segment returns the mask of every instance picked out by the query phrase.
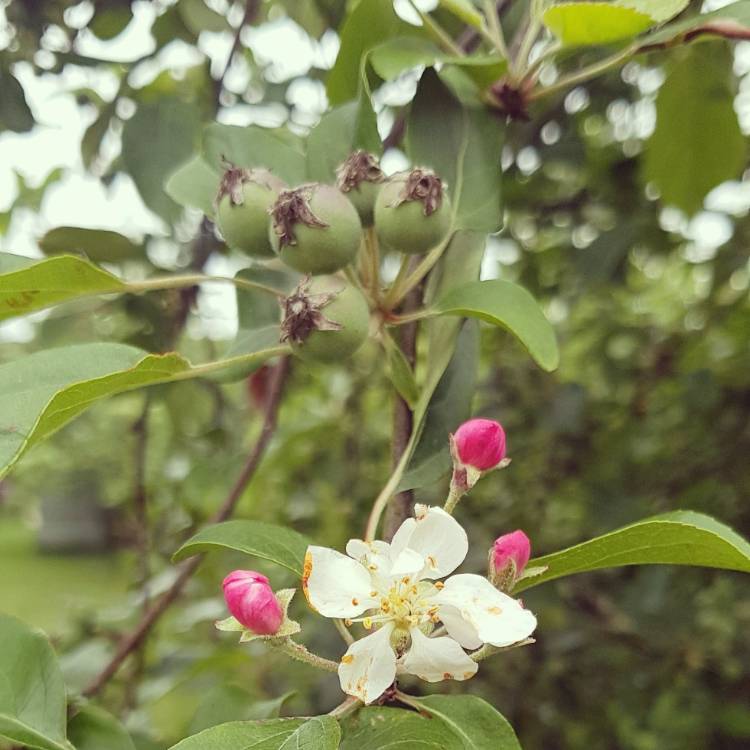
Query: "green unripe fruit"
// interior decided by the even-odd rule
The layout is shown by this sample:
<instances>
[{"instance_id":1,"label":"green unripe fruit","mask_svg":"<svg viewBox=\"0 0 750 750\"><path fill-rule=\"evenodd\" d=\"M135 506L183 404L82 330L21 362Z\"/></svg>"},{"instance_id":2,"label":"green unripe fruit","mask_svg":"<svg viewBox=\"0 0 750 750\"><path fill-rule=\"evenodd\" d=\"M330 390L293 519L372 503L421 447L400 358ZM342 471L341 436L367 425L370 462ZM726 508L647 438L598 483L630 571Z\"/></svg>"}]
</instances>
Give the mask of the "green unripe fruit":
<instances>
[{"instance_id":1,"label":"green unripe fruit","mask_svg":"<svg viewBox=\"0 0 750 750\"><path fill-rule=\"evenodd\" d=\"M270 211L273 220L270 235L272 245L284 263L301 273L320 274L331 273L354 261L360 246L362 235L362 226L356 210L350 201L335 187L314 183L291 190L282 191Z\"/></svg>"},{"instance_id":2,"label":"green unripe fruit","mask_svg":"<svg viewBox=\"0 0 750 750\"><path fill-rule=\"evenodd\" d=\"M264 169L247 170L230 166L223 176L217 199L217 224L222 235L229 246L251 256L265 258L274 257L275 253L268 237L269 219L268 211L280 192L286 186L284 182Z\"/></svg>"},{"instance_id":3,"label":"green unripe fruit","mask_svg":"<svg viewBox=\"0 0 750 750\"><path fill-rule=\"evenodd\" d=\"M384 245L408 254L421 254L433 248L446 238L451 226L451 206L440 179L430 170L415 168L411 172L397 173L382 187L376 201L374 210L375 226L379 239Z\"/></svg>"},{"instance_id":4,"label":"green unripe fruit","mask_svg":"<svg viewBox=\"0 0 750 750\"><path fill-rule=\"evenodd\" d=\"M282 341L288 341L294 354L307 361L326 362L340 361L353 355L362 345L367 337L369 325L369 310L367 302L359 290L342 279L332 276L320 276L304 279L293 293L286 298L283 303L284 317L282 324Z\"/></svg>"},{"instance_id":5,"label":"green unripe fruit","mask_svg":"<svg viewBox=\"0 0 750 750\"><path fill-rule=\"evenodd\" d=\"M382 184L385 179L384 175L375 156L363 150L359 150L352 153L337 169L337 186L349 199L356 209L364 226L372 226L374 219L374 205Z\"/></svg>"}]
</instances>

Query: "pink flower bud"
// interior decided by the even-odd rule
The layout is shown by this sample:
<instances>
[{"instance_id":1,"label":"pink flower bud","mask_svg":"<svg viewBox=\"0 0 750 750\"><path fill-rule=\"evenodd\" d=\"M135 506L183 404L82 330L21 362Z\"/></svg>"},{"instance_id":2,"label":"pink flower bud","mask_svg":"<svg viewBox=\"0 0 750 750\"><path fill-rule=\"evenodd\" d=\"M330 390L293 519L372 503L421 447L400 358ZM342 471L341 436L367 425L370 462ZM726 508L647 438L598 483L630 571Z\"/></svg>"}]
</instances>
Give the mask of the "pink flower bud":
<instances>
[{"instance_id":1,"label":"pink flower bud","mask_svg":"<svg viewBox=\"0 0 750 750\"><path fill-rule=\"evenodd\" d=\"M469 420L460 426L453 437L457 458L463 465L473 467L481 471L487 471L497 466L506 456L506 443L505 432L500 424L492 420L478 418Z\"/></svg>"},{"instance_id":2,"label":"pink flower bud","mask_svg":"<svg viewBox=\"0 0 750 750\"><path fill-rule=\"evenodd\" d=\"M520 530L515 531L501 536L494 543L492 551L492 564L496 574L501 574L510 568L514 578L521 574L529 560L531 550L530 541L526 534Z\"/></svg>"},{"instance_id":3,"label":"pink flower bud","mask_svg":"<svg viewBox=\"0 0 750 750\"><path fill-rule=\"evenodd\" d=\"M270 585L268 578L259 573L253 571L235 570L225 578L222 585L227 606L232 615L244 626L253 632L260 635L271 635L277 632L283 620L283 610Z\"/></svg>"}]
</instances>

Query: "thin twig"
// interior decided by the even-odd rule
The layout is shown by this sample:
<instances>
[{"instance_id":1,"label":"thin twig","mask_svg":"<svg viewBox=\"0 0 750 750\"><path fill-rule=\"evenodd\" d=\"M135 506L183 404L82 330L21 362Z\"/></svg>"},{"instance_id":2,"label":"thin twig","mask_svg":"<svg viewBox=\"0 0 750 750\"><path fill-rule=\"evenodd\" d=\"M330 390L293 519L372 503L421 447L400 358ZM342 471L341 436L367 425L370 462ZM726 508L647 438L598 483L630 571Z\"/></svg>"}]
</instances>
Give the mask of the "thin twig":
<instances>
[{"instance_id":1,"label":"thin twig","mask_svg":"<svg viewBox=\"0 0 750 750\"><path fill-rule=\"evenodd\" d=\"M230 517L254 474L276 429L279 407L290 369L290 357L284 357L276 366L265 410L264 422L260 433L248 456L240 473L222 505L210 520L211 524L221 523ZM100 673L83 691L84 697L96 696L116 673L132 652L137 649L161 617L182 592L185 586L200 565L203 556L195 556L183 565L178 576L168 591L148 609L135 629L122 639L112 659Z\"/></svg>"},{"instance_id":2,"label":"thin twig","mask_svg":"<svg viewBox=\"0 0 750 750\"><path fill-rule=\"evenodd\" d=\"M224 90L225 84L225 79L231 67L235 55L240 48L241 44L241 36L245 26L250 25L255 18L260 8L260 0L247 0L243 17L236 31L231 49L224 68L220 76L215 82L214 86L216 107L218 108L221 103L221 96Z\"/></svg>"}]
</instances>

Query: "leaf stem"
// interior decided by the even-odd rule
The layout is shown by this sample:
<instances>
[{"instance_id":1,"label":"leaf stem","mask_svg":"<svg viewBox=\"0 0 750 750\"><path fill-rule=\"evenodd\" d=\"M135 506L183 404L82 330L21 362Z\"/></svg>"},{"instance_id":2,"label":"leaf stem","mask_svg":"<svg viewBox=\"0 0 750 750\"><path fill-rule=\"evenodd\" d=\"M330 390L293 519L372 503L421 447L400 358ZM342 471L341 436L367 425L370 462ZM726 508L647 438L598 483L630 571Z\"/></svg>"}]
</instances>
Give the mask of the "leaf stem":
<instances>
[{"instance_id":1,"label":"leaf stem","mask_svg":"<svg viewBox=\"0 0 750 750\"><path fill-rule=\"evenodd\" d=\"M562 76L558 81L546 87L540 87L530 93L529 100L534 101L546 96L566 90L600 75L624 63L638 51L637 45L630 45L617 53L566 76Z\"/></svg>"},{"instance_id":2,"label":"leaf stem","mask_svg":"<svg viewBox=\"0 0 750 750\"><path fill-rule=\"evenodd\" d=\"M458 45L443 27L439 24L427 13L421 10L416 4L415 0L408 0L410 5L420 18L424 26L445 48L450 53L458 57L464 57L466 52Z\"/></svg>"},{"instance_id":3,"label":"leaf stem","mask_svg":"<svg viewBox=\"0 0 750 750\"><path fill-rule=\"evenodd\" d=\"M496 1L494 0L484 0L483 4L484 12L486 18L487 28L483 25L478 29L480 34L491 43L499 54L508 59L508 51L501 24Z\"/></svg>"},{"instance_id":4,"label":"leaf stem","mask_svg":"<svg viewBox=\"0 0 750 750\"><path fill-rule=\"evenodd\" d=\"M136 293L157 290L161 290L190 287L207 282L226 282L231 283L240 288L264 292L282 298L287 296L285 292L261 283L235 277L215 276L200 274L157 277L137 282L125 282L129 291Z\"/></svg>"}]
</instances>

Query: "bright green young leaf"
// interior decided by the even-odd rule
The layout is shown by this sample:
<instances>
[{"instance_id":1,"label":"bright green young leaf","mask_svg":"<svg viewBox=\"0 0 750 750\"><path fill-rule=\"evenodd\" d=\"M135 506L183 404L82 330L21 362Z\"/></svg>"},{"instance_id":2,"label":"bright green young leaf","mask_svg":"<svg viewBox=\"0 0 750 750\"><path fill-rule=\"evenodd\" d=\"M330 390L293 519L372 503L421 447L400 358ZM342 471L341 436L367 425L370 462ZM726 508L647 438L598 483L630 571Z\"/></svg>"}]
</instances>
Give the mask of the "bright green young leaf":
<instances>
[{"instance_id":1,"label":"bright green young leaf","mask_svg":"<svg viewBox=\"0 0 750 750\"><path fill-rule=\"evenodd\" d=\"M143 247L118 232L107 230L67 226L61 226L48 231L39 241L39 247L46 255L81 254L96 262L107 262L116 263L128 259L143 257Z\"/></svg>"},{"instance_id":2,"label":"bright green young leaf","mask_svg":"<svg viewBox=\"0 0 750 750\"><path fill-rule=\"evenodd\" d=\"M520 580L514 591L518 592L561 577L604 568L650 564L686 565L725 569L750 573L750 544L730 528L708 516L690 511L675 511L643 520L561 551L535 559L529 563L529 568L546 566L547 570L539 575Z\"/></svg>"},{"instance_id":3,"label":"bright green young leaf","mask_svg":"<svg viewBox=\"0 0 750 750\"><path fill-rule=\"evenodd\" d=\"M413 164L432 167L446 183L455 215L454 228L488 232L498 231L502 223L501 208L501 176L500 161L503 138L503 127L484 109L470 109L462 106L433 69L427 69L422 76L412 107L407 128L407 152ZM440 122L440 127L435 127L435 122Z\"/></svg>"},{"instance_id":4,"label":"bright green young leaf","mask_svg":"<svg viewBox=\"0 0 750 750\"><path fill-rule=\"evenodd\" d=\"M732 68L732 57L726 47L714 45L709 48L703 46L687 49L684 55L675 54L668 76L658 94L656 104L657 119L656 128L646 146L644 165L644 177L658 188L664 203L673 205L692 215L699 210L707 193L718 184L737 177L745 166L747 148L733 105L734 98Z\"/></svg>"},{"instance_id":5,"label":"bright green young leaf","mask_svg":"<svg viewBox=\"0 0 750 750\"><path fill-rule=\"evenodd\" d=\"M522 750L519 742L511 726L505 718L487 702L476 696L466 695L433 695L413 700L414 704L429 714L436 720L444 724L460 741L463 750Z\"/></svg>"},{"instance_id":6,"label":"bright green young leaf","mask_svg":"<svg viewBox=\"0 0 750 750\"><path fill-rule=\"evenodd\" d=\"M200 126L199 114L196 106L172 97L162 97L155 101L140 104L134 116L125 122L122 135L122 160L126 169L132 176L141 196L148 207L168 222L176 220L180 214L180 208L166 193L163 185L165 177L188 159L194 152L199 138Z\"/></svg>"},{"instance_id":7,"label":"bright green young leaf","mask_svg":"<svg viewBox=\"0 0 750 750\"><path fill-rule=\"evenodd\" d=\"M64 683L54 652L46 636L12 617L0 613L0 739L39 750L74 750L66 739L66 697Z\"/></svg>"},{"instance_id":8,"label":"bright green young leaf","mask_svg":"<svg viewBox=\"0 0 750 750\"><path fill-rule=\"evenodd\" d=\"M712 34L718 34L721 30L733 32L737 37L750 36L750 0L741 0L709 13L694 15L689 18L665 25L657 31L644 37L642 49L647 49L652 46L670 45L679 42L689 41L694 38L701 39L710 38Z\"/></svg>"},{"instance_id":9,"label":"bright green young leaf","mask_svg":"<svg viewBox=\"0 0 750 750\"><path fill-rule=\"evenodd\" d=\"M195 156L172 173L165 183L165 190L172 199L182 206L199 209L210 218L214 213L214 201L218 192L221 175L220 171L209 166L201 156Z\"/></svg>"},{"instance_id":10,"label":"bright green young leaf","mask_svg":"<svg viewBox=\"0 0 750 750\"><path fill-rule=\"evenodd\" d=\"M426 411L421 435L408 469L399 486L399 490L415 489L436 481L448 471L451 465L448 435L470 416L472 398L476 387L479 351L479 331L475 321L466 321L458 337L455 351L433 394Z\"/></svg>"},{"instance_id":11,"label":"bright green young leaf","mask_svg":"<svg viewBox=\"0 0 750 750\"><path fill-rule=\"evenodd\" d=\"M303 151L297 148L278 132L257 126L244 127L214 123L204 129L203 140L203 158L209 168L223 171L223 163L225 159L238 166L248 168L267 168L292 187L306 181L306 161Z\"/></svg>"},{"instance_id":12,"label":"bright green young leaf","mask_svg":"<svg viewBox=\"0 0 750 750\"><path fill-rule=\"evenodd\" d=\"M431 720L413 711L394 708L365 707L343 722L343 739L339 750L463 750L463 745L454 734L441 722Z\"/></svg>"},{"instance_id":13,"label":"bright green young leaf","mask_svg":"<svg viewBox=\"0 0 750 750\"><path fill-rule=\"evenodd\" d=\"M360 87L360 72L364 57L372 48L392 38L402 36L422 36L422 29L403 22L394 12L392 0L361 0L354 5L340 32L341 44L337 58L327 80L327 89L328 97L332 105L341 104L357 97Z\"/></svg>"},{"instance_id":14,"label":"bright green young leaf","mask_svg":"<svg viewBox=\"0 0 750 750\"><path fill-rule=\"evenodd\" d=\"M305 552L310 542L302 535L291 529L258 521L232 520L204 528L181 546L173 556L175 562L203 552L224 549L234 550L279 564L301 577Z\"/></svg>"},{"instance_id":15,"label":"bright green young leaf","mask_svg":"<svg viewBox=\"0 0 750 750\"><path fill-rule=\"evenodd\" d=\"M478 318L494 325L506 328L521 342L535 361L546 371L553 371L559 364L559 355L554 330L535 300L528 291L513 283L501 279L473 282L452 291L437 301L433 307L436 313Z\"/></svg>"},{"instance_id":16,"label":"bright green young leaf","mask_svg":"<svg viewBox=\"0 0 750 750\"><path fill-rule=\"evenodd\" d=\"M255 722L232 722L213 727L186 739L173 746L170 750L338 750L340 737L340 730L337 722L328 715L309 719L278 719Z\"/></svg>"},{"instance_id":17,"label":"bright green young leaf","mask_svg":"<svg viewBox=\"0 0 750 750\"><path fill-rule=\"evenodd\" d=\"M689 4L690 0L618 0L617 5L630 8L646 14L659 23L667 21L686 9Z\"/></svg>"},{"instance_id":18,"label":"bright green young leaf","mask_svg":"<svg viewBox=\"0 0 750 750\"><path fill-rule=\"evenodd\" d=\"M79 297L97 294L126 292L127 284L108 272L95 266L81 257L70 255L61 255L39 261L2 254L0 262L0 320L28 313Z\"/></svg>"},{"instance_id":19,"label":"bright green young leaf","mask_svg":"<svg viewBox=\"0 0 750 750\"><path fill-rule=\"evenodd\" d=\"M92 343L42 351L0 366L0 479L4 476L23 453L70 421L97 400L140 387L205 376L239 364L265 360L284 353L287 348L279 346L232 359L193 366L179 354L173 353L157 355L126 345L110 343Z\"/></svg>"},{"instance_id":20,"label":"bright green young leaf","mask_svg":"<svg viewBox=\"0 0 750 750\"><path fill-rule=\"evenodd\" d=\"M129 734L118 720L108 712L98 707L91 705L86 705L69 721L68 732L69 739L77 750L135 750L135 746Z\"/></svg>"},{"instance_id":21,"label":"bright green young leaf","mask_svg":"<svg viewBox=\"0 0 750 750\"><path fill-rule=\"evenodd\" d=\"M606 2L566 2L553 5L546 10L542 17L545 24L560 40L567 47L611 44L637 36L655 24L651 16L632 8Z\"/></svg>"}]
</instances>

